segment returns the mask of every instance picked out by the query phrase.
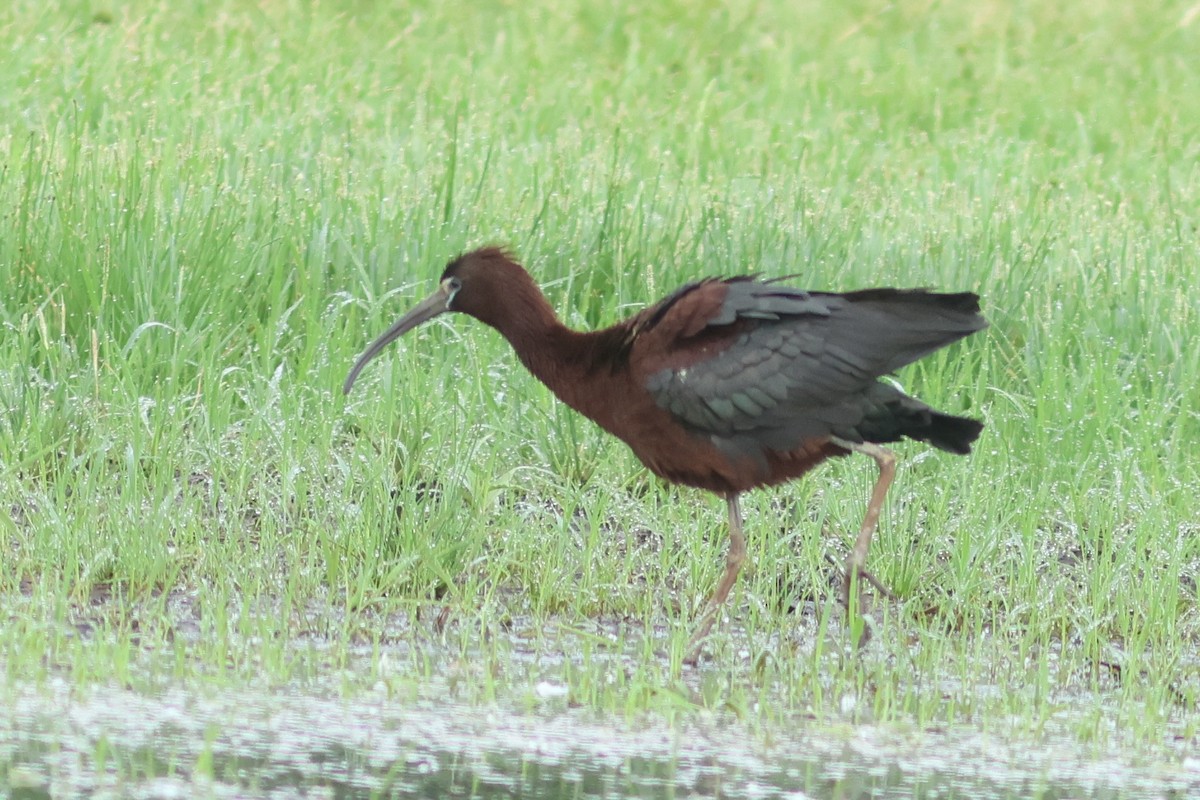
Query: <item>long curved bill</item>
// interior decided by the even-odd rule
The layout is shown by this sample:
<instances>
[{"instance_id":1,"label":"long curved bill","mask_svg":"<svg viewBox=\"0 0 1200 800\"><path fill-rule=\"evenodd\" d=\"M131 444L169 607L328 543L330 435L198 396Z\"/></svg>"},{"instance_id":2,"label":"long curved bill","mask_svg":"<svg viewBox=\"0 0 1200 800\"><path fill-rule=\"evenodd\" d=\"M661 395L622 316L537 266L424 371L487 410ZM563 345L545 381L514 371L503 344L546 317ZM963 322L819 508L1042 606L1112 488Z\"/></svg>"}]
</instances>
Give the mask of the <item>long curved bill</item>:
<instances>
[{"instance_id":1,"label":"long curved bill","mask_svg":"<svg viewBox=\"0 0 1200 800\"><path fill-rule=\"evenodd\" d=\"M343 394L348 394L360 372L388 345L408 331L437 316L448 311L448 304L453 295L444 284L435 292L403 316L369 346L355 363L343 385Z\"/></svg>"}]
</instances>

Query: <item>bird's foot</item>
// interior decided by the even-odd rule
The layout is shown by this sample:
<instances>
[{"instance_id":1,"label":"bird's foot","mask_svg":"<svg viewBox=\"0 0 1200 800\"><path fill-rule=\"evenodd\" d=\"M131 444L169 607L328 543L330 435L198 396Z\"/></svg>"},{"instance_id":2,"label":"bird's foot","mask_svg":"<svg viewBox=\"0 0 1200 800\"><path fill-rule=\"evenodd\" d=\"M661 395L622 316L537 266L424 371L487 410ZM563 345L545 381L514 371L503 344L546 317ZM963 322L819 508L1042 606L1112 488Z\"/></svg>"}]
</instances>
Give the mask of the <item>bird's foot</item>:
<instances>
[{"instance_id":1,"label":"bird's foot","mask_svg":"<svg viewBox=\"0 0 1200 800\"><path fill-rule=\"evenodd\" d=\"M687 647L687 654L683 660L683 664L689 666L696 666L703 649L704 644L720 610L720 606L710 602L700 622Z\"/></svg>"},{"instance_id":2,"label":"bird's foot","mask_svg":"<svg viewBox=\"0 0 1200 800\"><path fill-rule=\"evenodd\" d=\"M871 640L873 633L873 623L868 615L869 611L868 599L864 591L864 583L868 583L882 596L890 600L896 600L895 594L888 589L864 567L850 563L844 574L841 599L847 615L847 623L853 639L858 648L862 648ZM852 608L850 600L853 586L858 588L855 594L856 603Z\"/></svg>"},{"instance_id":3,"label":"bird's foot","mask_svg":"<svg viewBox=\"0 0 1200 800\"><path fill-rule=\"evenodd\" d=\"M865 567L855 564L852 560L848 562L844 571L831 556L827 556L828 561L843 572L843 579L840 599L843 607L848 613L852 611L850 601L851 591L854 586L858 587L857 598L857 607L860 613L866 608L866 600L863 590L863 582L869 584L882 596L893 601L897 599L896 595L886 587L869 571Z\"/></svg>"}]
</instances>

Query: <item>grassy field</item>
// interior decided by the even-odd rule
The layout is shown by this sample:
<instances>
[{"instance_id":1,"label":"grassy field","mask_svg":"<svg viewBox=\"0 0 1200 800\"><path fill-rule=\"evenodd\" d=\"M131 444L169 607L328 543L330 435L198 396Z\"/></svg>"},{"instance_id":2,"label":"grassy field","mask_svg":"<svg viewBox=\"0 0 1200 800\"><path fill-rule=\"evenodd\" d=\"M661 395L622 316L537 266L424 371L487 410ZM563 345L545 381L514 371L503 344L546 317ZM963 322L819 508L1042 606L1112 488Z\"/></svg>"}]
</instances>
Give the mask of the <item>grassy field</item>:
<instances>
[{"instance_id":1,"label":"grassy field","mask_svg":"<svg viewBox=\"0 0 1200 800\"><path fill-rule=\"evenodd\" d=\"M5 289L0 315L0 660L10 686L58 681L152 693L175 684L357 694L384 685L397 704L435 691L462 702L537 707L540 686L564 686L572 703L602 714L680 719L716 710L759 732L808 720L1012 729L1035 740L1053 725L1084 742L1114 742L1166 759L1197 736L1200 525L1200 235L1200 10L1187 4L946 2L674 2L637 10L623 3L118 2L16 2L0 14L0 247ZM718 498L661 484L622 445L563 407L520 367L500 336L464 317L422 328L370 367L348 399L339 386L361 348L434 284L447 258L485 242L514 247L571 326L606 325L698 276L757 272L828 290L898 284L980 292L992 328L901 372L902 386L939 408L986 419L976 452L963 460L908 444L868 566L901 600L880 610L872 645L852 656L829 591L876 474L868 459L842 459L794 484L744 498L751 561L699 670L680 669L689 632L723 566L724 508Z\"/></svg>"}]
</instances>

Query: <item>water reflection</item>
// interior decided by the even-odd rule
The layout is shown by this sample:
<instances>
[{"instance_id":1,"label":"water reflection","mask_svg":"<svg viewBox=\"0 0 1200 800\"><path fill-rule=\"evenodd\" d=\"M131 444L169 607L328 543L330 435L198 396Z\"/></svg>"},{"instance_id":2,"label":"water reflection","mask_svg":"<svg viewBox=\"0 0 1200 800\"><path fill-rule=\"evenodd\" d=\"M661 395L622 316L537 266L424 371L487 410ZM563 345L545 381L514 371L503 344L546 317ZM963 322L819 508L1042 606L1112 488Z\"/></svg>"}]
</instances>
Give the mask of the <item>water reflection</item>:
<instances>
[{"instance_id":1,"label":"water reflection","mask_svg":"<svg viewBox=\"0 0 1200 800\"><path fill-rule=\"evenodd\" d=\"M0 737L0 795L28 800L93 795L154 798L190 797L459 798L764 798L1064 798L1186 797L1200 795L1200 763L1138 765L1120 754L1089 754L1070 741L1011 742L971 732L896 731L874 726L812 727L758 741L737 724L715 721L671 727L650 720L635 724L602 722L565 708L541 715L428 703L401 706L383 697L352 700L291 694L222 693L213 697L176 688L154 698L125 691L54 685L7 686Z\"/></svg>"}]
</instances>

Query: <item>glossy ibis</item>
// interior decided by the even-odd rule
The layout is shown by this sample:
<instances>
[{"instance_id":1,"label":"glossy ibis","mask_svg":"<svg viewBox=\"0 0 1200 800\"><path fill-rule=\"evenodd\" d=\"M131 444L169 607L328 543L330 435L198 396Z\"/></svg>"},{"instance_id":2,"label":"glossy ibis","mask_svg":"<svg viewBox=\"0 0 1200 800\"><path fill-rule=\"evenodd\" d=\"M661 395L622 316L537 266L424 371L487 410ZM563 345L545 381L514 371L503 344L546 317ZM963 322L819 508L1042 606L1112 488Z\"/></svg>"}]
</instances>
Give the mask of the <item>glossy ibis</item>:
<instances>
[{"instance_id":1,"label":"glossy ibis","mask_svg":"<svg viewBox=\"0 0 1200 800\"><path fill-rule=\"evenodd\" d=\"M525 366L564 402L625 442L651 471L669 481L716 492L727 501L730 537L726 567L692 641L688 661L694 663L716 616L734 584L746 554L738 496L744 491L797 478L827 458L861 452L875 461L880 471L845 572L842 599L849 611L851 589L865 579L887 593L865 569L868 550L895 467L895 455L878 444L911 437L955 454L966 454L983 427L979 421L940 413L878 378L986 326L975 293L939 294L920 289L877 288L840 294L802 290L758 277L711 278L688 284L660 302L611 327L583 334L564 327L529 274L503 249L485 248L457 257L446 266L436 291L395 323L362 354L347 377L342 391L348 394L361 370L392 341L420 324L448 311L465 313L500 331Z\"/></svg>"}]
</instances>

